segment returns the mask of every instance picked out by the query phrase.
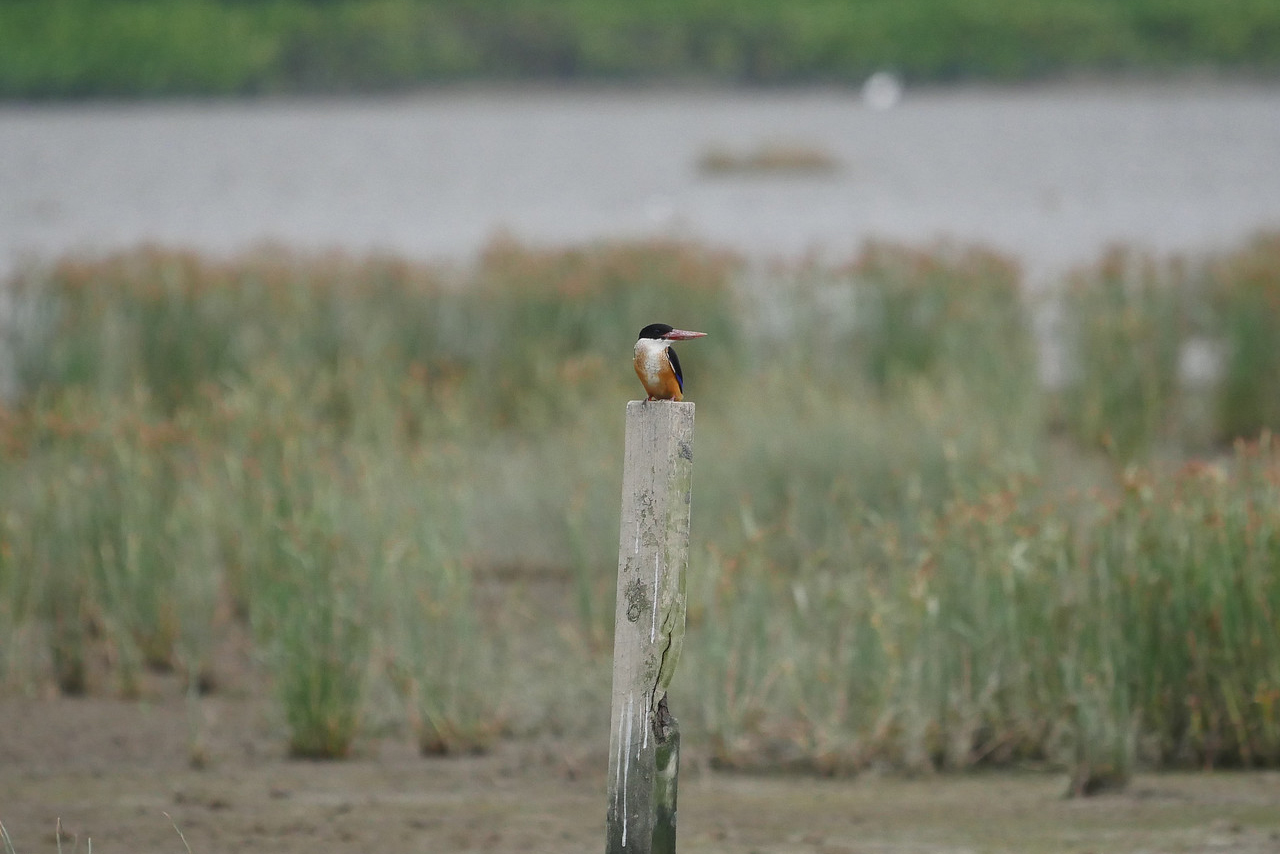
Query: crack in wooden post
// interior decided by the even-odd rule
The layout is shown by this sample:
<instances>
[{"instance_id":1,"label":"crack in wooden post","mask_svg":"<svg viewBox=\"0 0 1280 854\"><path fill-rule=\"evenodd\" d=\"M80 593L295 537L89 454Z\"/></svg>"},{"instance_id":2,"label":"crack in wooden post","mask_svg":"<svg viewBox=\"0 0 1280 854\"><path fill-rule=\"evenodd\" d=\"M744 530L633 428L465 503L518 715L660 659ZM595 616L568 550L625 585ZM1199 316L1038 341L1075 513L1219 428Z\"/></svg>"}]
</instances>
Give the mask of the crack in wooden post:
<instances>
[{"instance_id":1,"label":"crack in wooden post","mask_svg":"<svg viewBox=\"0 0 1280 854\"><path fill-rule=\"evenodd\" d=\"M674 851L676 775L678 771L679 731L667 705L666 693L680 656L684 636L686 600L685 576L688 557L693 451L694 404L689 402L633 401L627 405L616 612L607 824L607 854L649 854Z\"/></svg>"},{"instance_id":2,"label":"crack in wooden post","mask_svg":"<svg viewBox=\"0 0 1280 854\"><path fill-rule=\"evenodd\" d=\"M655 750L655 779L654 796L655 818L653 833L652 854L675 854L677 795L679 762L680 735L677 721L670 713L665 696L659 702L653 721L657 746Z\"/></svg>"}]
</instances>

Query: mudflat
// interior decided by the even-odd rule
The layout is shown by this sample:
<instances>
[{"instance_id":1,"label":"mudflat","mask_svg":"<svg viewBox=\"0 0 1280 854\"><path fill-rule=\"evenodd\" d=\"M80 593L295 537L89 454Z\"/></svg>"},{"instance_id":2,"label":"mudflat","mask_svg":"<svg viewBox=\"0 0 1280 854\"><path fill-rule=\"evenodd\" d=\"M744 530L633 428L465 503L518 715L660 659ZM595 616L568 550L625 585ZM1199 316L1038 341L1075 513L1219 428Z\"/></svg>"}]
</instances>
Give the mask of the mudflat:
<instances>
[{"instance_id":1,"label":"mudflat","mask_svg":"<svg viewBox=\"0 0 1280 854\"><path fill-rule=\"evenodd\" d=\"M57 826L62 825L62 850L110 852L185 852L217 852L520 851L535 854L603 849L607 732L595 740L506 739L485 756L421 757L410 739L397 734L362 740L350 759L321 763L288 759L266 701L256 697L213 696L193 703L179 696L159 696L140 702L101 698L0 700L0 818L18 854L58 851ZM710 769L693 745L682 772L679 811L680 849L685 852L1028 852L1280 852L1280 772L1211 772L1140 775L1125 792L1087 799L1065 799L1062 775L1010 771L915 778L870 774L851 779L742 775Z\"/></svg>"}]
</instances>

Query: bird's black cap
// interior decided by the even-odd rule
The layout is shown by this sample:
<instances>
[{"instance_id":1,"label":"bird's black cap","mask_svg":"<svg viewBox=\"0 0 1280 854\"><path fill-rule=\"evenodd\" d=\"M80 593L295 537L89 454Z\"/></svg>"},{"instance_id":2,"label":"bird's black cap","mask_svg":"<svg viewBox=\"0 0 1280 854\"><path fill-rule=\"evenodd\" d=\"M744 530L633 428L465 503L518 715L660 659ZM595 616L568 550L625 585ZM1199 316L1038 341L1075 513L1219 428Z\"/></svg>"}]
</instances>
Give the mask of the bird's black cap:
<instances>
[{"instance_id":1,"label":"bird's black cap","mask_svg":"<svg viewBox=\"0 0 1280 854\"><path fill-rule=\"evenodd\" d=\"M669 325L657 323L659 324L650 324L641 329L638 338L641 339L662 339L669 333L673 331L673 327Z\"/></svg>"}]
</instances>

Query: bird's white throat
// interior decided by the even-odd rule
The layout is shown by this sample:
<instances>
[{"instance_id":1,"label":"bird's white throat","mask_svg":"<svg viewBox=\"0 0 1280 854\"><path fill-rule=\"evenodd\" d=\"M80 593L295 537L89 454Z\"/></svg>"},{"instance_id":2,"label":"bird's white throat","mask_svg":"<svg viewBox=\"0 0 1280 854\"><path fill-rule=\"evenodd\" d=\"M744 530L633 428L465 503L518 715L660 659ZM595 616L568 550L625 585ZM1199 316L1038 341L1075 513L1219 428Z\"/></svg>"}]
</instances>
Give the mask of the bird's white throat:
<instances>
[{"instance_id":1,"label":"bird's white throat","mask_svg":"<svg viewBox=\"0 0 1280 854\"><path fill-rule=\"evenodd\" d=\"M637 340L634 350L636 362L647 377L656 382L664 366L667 362L667 352L670 342L664 339L653 339L643 338Z\"/></svg>"}]
</instances>

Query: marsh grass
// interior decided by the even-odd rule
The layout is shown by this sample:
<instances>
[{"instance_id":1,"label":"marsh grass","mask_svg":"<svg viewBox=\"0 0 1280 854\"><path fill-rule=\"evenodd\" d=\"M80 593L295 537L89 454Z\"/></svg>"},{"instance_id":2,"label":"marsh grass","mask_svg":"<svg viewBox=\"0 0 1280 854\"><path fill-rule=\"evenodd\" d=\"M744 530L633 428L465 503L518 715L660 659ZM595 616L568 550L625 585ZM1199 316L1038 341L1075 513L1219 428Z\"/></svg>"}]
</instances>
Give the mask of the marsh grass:
<instances>
[{"instance_id":1,"label":"marsh grass","mask_svg":"<svg viewBox=\"0 0 1280 854\"><path fill-rule=\"evenodd\" d=\"M920 505L917 531L880 519L853 520L845 537L859 548L827 551L814 542L794 569L778 561L774 537L756 536L735 554L709 553L698 568L705 585L697 638L690 638L699 683L717 686L702 694L719 761L731 765L790 764L834 772L888 763L921 770L1017 761L1048 762L1074 768L1073 787L1082 794L1124 781L1139 760L1162 764L1268 765L1275 761L1277 657L1272 619L1276 605L1276 449L1267 443L1241 449L1230 466L1193 467L1159 479L1133 470L1112 503L1084 495L1065 505L1045 506L1035 483L1017 478L975 500L952 499L940 513Z\"/></svg>"},{"instance_id":2,"label":"marsh grass","mask_svg":"<svg viewBox=\"0 0 1280 854\"><path fill-rule=\"evenodd\" d=\"M1076 272L1062 296L1066 318L1066 348L1072 359L1062 405L1064 420L1080 442L1097 444L1121 462L1149 460L1153 454L1176 457L1203 451L1209 445L1229 446L1234 439L1255 439L1260 431L1280 426L1280 398L1271 379L1280 369L1280 245L1273 234L1260 234L1236 250L1202 258L1160 258L1121 247L1111 248L1097 264ZM1209 359L1196 376L1187 375L1187 357L1197 345Z\"/></svg>"},{"instance_id":3,"label":"marsh grass","mask_svg":"<svg viewBox=\"0 0 1280 854\"><path fill-rule=\"evenodd\" d=\"M635 392L628 347L639 327L658 318L711 333L686 347L687 389L699 405L688 645L673 691L724 765L846 772L883 765L924 771L1018 762L1073 768L1079 792L1125 779L1137 763L1270 765L1280 761L1280 656L1274 631L1280 542L1275 448L1268 437L1212 464L1169 465L1196 447L1180 427L1178 361L1186 333L1249 338L1232 356L1263 367L1263 338L1223 309L1237 293L1265 291L1278 269L1263 238L1234 254L1177 267L1118 252L1083 273L1067 295L1078 371L1066 393L1076 441L1050 466L1045 402L1016 264L980 248L870 243L846 263L757 270L716 251L671 241L540 251L499 239L466 271L446 272L389 259L304 258L269 250L224 263L155 250L28 270L13 283L18 315L40 319L10 338L22 394L0 419L0 632L7 685L135 694L147 668L180 668L189 687L218 684L213 651L230 630L246 632L273 686L295 755L340 756L394 713L428 754L482 749L506 733L552 732L608 694L582 680L606 664L612 617L623 402ZM481 606L476 570L520 584L534 573L564 584L545 614L522 595ZM653 317L652 305L679 306L678 316ZM1068 485L1048 478L1063 468L1078 474Z\"/></svg>"},{"instance_id":4,"label":"marsh grass","mask_svg":"<svg viewBox=\"0 0 1280 854\"><path fill-rule=\"evenodd\" d=\"M1077 274L1065 292L1068 349L1074 356L1074 369L1064 398L1067 425L1080 441L1102 447L1122 461L1130 461L1147 453L1161 440L1177 433L1180 353L1189 331L1183 289L1175 271L1153 258L1120 248L1112 248L1097 266Z\"/></svg>"},{"instance_id":5,"label":"marsh grass","mask_svg":"<svg viewBox=\"0 0 1280 854\"><path fill-rule=\"evenodd\" d=\"M1205 264L1201 273L1214 308L1217 331L1225 345L1226 355L1218 396L1218 423L1220 436L1228 439L1253 437L1264 428L1276 429L1280 422L1280 393L1274 380L1280 371L1280 238L1273 234L1258 236L1239 251L1218 257Z\"/></svg>"},{"instance_id":6,"label":"marsh grass","mask_svg":"<svg viewBox=\"0 0 1280 854\"><path fill-rule=\"evenodd\" d=\"M1016 402L1035 390L1034 345L1020 287L1020 271L1008 258L980 248L942 244L922 249L887 243L869 243L845 270L855 284L855 327L850 340L875 385L883 390L909 376L924 376L941 383L954 376L965 383L970 393L980 397L974 402L1008 412L1016 410Z\"/></svg>"},{"instance_id":7,"label":"marsh grass","mask_svg":"<svg viewBox=\"0 0 1280 854\"><path fill-rule=\"evenodd\" d=\"M346 755L358 731L369 653L369 611L365 592L370 585L370 568L357 535L350 528L351 516L342 511L347 503L346 491L324 461L311 456L316 451L286 444L278 472L266 476L276 509L268 552L270 562L255 573L251 619L264 644L289 731L289 751L294 755L309 758L332 758Z\"/></svg>"},{"instance_id":8,"label":"marsh grass","mask_svg":"<svg viewBox=\"0 0 1280 854\"><path fill-rule=\"evenodd\" d=\"M421 753L431 755L484 751L505 729L504 715L509 700L502 688L507 675L503 662L503 645L494 636L496 630L480 625L465 570L455 566L407 582L395 623L400 633L395 643L413 727Z\"/></svg>"},{"instance_id":9,"label":"marsh grass","mask_svg":"<svg viewBox=\"0 0 1280 854\"><path fill-rule=\"evenodd\" d=\"M181 615L173 595L176 580L185 570L176 509L183 467L175 446L181 442L180 432L137 417L126 405L94 409L71 396L59 410L42 413L13 438L45 452L11 459L8 484L17 491L7 508L9 522L4 548L13 563L9 603L39 614L57 684L67 694L87 691L95 654L103 657L124 694L135 693L141 668L172 668Z\"/></svg>"}]
</instances>

